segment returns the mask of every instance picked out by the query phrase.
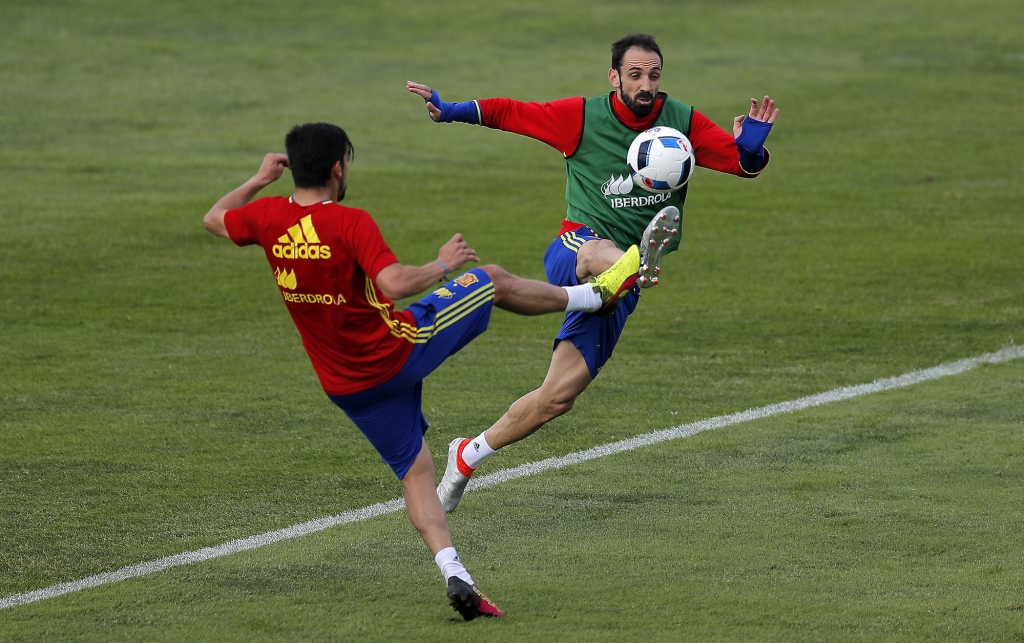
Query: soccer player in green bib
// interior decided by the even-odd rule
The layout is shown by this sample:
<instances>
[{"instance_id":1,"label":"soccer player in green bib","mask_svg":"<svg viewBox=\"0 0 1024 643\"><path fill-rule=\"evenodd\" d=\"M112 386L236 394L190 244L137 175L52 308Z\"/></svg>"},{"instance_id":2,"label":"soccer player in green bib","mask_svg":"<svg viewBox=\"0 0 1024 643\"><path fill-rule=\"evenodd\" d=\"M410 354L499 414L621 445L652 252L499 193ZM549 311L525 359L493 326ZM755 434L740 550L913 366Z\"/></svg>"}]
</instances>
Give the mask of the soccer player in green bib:
<instances>
[{"instance_id":1,"label":"soccer player in green bib","mask_svg":"<svg viewBox=\"0 0 1024 643\"><path fill-rule=\"evenodd\" d=\"M450 443L447 467L437 491L446 512L455 510L476 467L494 451L528 436L549 421L569 411L611 355L627 319L639 302L640 288L656 285L661 256L678 249L687 186L670 193L647 193L628 180L627 150L638 133L658 126L677 129L691 141L697 165L742 177L755 178L770 161L763 146L778 113L773 99L766 95L760 103L752 97L748 114L735 117L731 135L690 106L659 91L664 58L653 36L633 33L613 43L608 79L614 89L610 94L589 98L575 97L540 103L494 98L455 103L443 102L431 87L410 81L406 89L423 98L432 121L476 124L535 138L563 153L567 168L566 200L569 204L562 228L547 250L544 263L550 283L565 286L582 284L612 266L625 253L640 252L639 282L610 314L568 313L555 342L550 368L541 387L519 398L496 423L475 438L457 438Z\"/></svg>"}]
</instances>

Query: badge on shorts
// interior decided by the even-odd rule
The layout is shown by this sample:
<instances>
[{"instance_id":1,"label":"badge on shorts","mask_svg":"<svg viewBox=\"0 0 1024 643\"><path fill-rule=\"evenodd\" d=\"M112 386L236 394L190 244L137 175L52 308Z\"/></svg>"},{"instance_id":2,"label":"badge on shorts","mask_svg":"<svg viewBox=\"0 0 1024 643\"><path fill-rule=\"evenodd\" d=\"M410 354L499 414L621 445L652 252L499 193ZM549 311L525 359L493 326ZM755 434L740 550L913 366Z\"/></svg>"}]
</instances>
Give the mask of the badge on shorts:
<instances>
[{"instance_id":1,"label":"badge on shorts","mask_svg":"<svg viewBox=\"0 0 1024 643\"><path fill-rule=\"evenodd\" d=\"M478 282L479 280L474 274L470 273L466 273L454 280L454 283L464 287L468 287L473 284Z\"/></svg>"},{"instance_id":2,"label":"badge on shorts","mask_svg":"<svg viewBox=\"0 0 1024 643\"><path fill-rule=\"evenodd\" d=\"M445 287L442 287L431 293L437 296L444 299L449 299L453 297L455 293L451 291Z\"/></svg>"}]
</instances>

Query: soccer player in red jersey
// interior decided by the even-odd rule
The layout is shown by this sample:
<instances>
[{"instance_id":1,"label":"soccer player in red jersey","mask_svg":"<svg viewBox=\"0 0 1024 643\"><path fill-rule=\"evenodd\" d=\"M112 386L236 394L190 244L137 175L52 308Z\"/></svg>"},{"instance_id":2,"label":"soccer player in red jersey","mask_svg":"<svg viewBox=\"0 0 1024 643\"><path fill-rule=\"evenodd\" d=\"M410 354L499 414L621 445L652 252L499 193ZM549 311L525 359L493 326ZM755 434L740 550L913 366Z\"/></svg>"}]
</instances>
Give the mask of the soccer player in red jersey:
<instances>
[{"instance_id":1,"label":"soccer player in red jersey","mask_svg":"<svg viewBox=\"0 0 1024 643\"><path fill-rule=\"evenodd\" d=\"M609 358L628 316L637 306L641 288L656 285L661 256L678 248L687 185L669 194L645 193L634 185L626 160L628 147L639 132L659 126L677 129L690 139L698 166L742 177L755 178L768 163L769 155L763 146L778 113L772 98L751 99L749 114L735 117L732 136L690 106L659 91L664 59L654 38L646 34L630 34L613 44L608 80L614 89L608 95L589 98L575 97L540 103L494 98L447 104L429 86L409 81L407 90L425 99L429 116L436 122L463 122L513 132L540 140L563 154L567 167L567 212L561 231L545 253L545 265L549 282L560 285L580 284L613 264L631 244L638 244L641 252L640 282L610 317L570 311L556 339L551 364L542 386L517 400L497 422L474 439L458 438L449 445L449 462L437 491L447 511L454 511L475 468L494 451L529 436L547 422L569 411Z\"/></svg>"},{"instance_id":2,"label":"soccer player in red jersey","mask_svg":"<svg viewBox=\"0 0 1024 643\"><path fill-rule=\"evenodd\" d=\"M256 244L263 248L283 300L297 328L312 365L327 396L348 415L402 482L408 516L429 548L446 582L449 602L467 621L480 616L502 616L501 610L482 593L456 554L443 508L435 492L436 472L424 435L428 426L421 409L422 379L487 328L493 305L526 316L552 312L613 310L621 296L630 291L637 278L640 257L636 247L591 284L563 287L517 277L495 265L480 266L448 281L449 274L478 257L459 233L439 249L438 259L423 266L401 265L370 215L363 210L342 206L353 148L343 129L327 123L309 123L292 128L285 140L286 154L267 153L256 175L220 199L203 218L207 231L242 246ZM267 197L251 201L261 189L280 178L286 168L290 168L296 189L291 197ZM448 282L403 310L395 310L393 300L418 294L441 281Z\"/></svg>"}]
</instances>

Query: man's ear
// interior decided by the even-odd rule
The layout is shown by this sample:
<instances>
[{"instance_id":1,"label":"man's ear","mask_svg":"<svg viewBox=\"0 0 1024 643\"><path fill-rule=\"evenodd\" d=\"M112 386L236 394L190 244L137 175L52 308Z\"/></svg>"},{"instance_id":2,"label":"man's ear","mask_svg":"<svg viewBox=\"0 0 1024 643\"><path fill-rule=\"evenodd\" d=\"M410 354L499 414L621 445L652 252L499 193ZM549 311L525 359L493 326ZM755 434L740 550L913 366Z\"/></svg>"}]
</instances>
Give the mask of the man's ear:
<instances>
[{"instance_id":1,"label":"man's ear","mask_svg":"<svg viewBox=\"0 0 1024 643\"><path fill-rule=\"evenodd\" d=\"M619 75L617 70L611 67L608 72L608 79L610 83L615 89L619 89Z\"/></svg>"},{"instance_id":2,"label":"man's ear","mask_svg":"<svg viewBox=\"0 0 1024 643\"><path fill-rule=\"evenodd\" d=\"M332 168L332 176L340 180L343 175L343 170L342 161L338 160Z\"/></svg>"}]
</instances>

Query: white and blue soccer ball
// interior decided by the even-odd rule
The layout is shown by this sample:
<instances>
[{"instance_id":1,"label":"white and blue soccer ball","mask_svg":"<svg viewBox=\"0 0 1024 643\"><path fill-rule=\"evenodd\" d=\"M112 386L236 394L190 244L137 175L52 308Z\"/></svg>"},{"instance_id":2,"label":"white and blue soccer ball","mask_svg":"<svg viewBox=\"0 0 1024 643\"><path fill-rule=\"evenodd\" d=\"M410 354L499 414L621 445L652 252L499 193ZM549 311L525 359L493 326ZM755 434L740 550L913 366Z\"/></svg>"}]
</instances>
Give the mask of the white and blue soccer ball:
<instances>
[{"instance_id":1,"label":"white and blue soccer ball","mask_svg":"<svg viewBox=\"0 0 1024 643\"><path fill-rule=\"evenodd\" d=\"M668 193L677 190L685 185L694 171L695 163L692 144L680 131L667 127L654 127L638 134L630 146L627 155L627 160L635 184L645 190L654 193Z\"/></svg>"}]
</instances>

